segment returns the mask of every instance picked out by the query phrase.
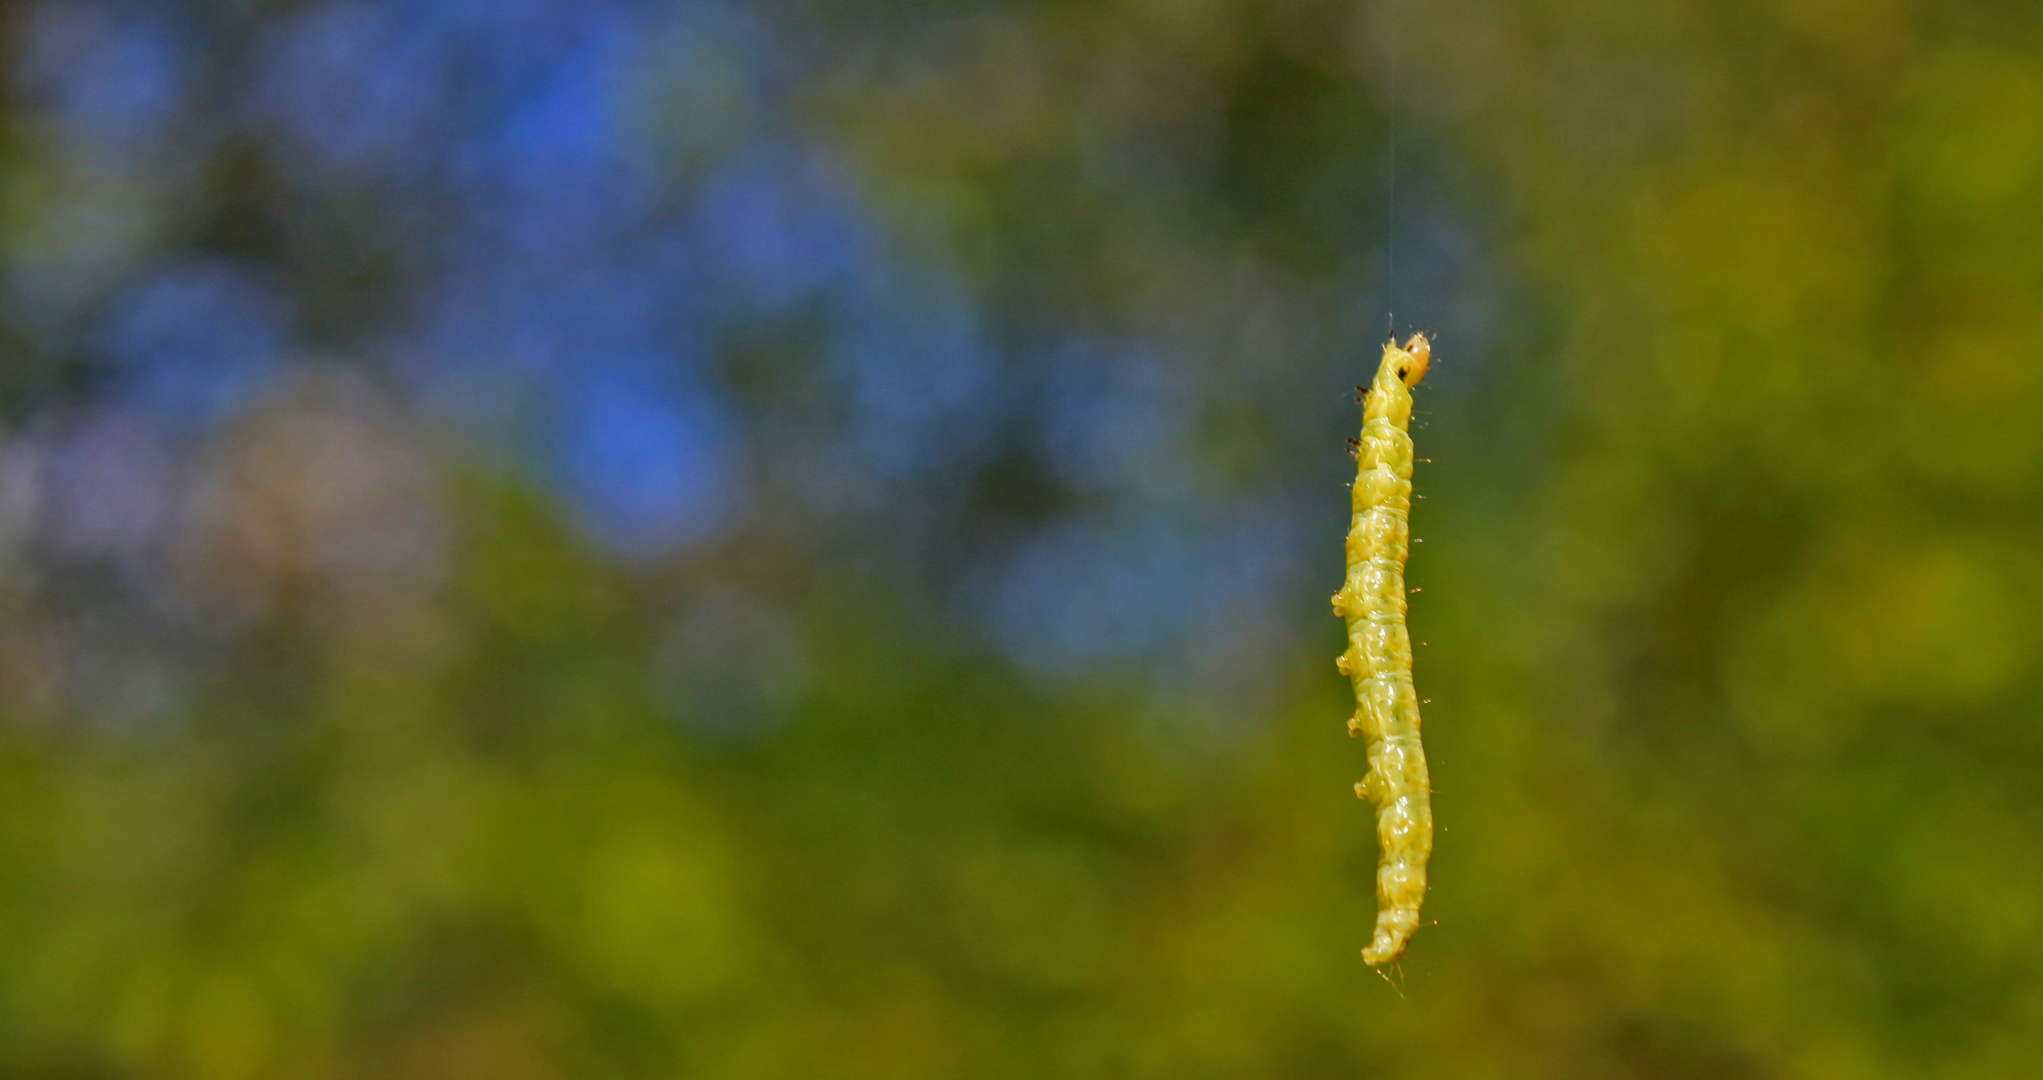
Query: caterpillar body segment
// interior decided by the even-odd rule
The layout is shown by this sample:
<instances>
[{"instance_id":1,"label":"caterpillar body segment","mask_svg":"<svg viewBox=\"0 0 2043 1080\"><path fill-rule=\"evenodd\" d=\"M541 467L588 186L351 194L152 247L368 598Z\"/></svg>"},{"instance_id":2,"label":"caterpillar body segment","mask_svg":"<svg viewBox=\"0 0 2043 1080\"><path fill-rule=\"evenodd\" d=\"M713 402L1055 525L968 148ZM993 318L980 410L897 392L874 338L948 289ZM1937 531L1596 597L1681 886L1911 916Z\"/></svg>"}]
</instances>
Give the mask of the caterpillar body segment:
<instances>
[{"instance_id":1,"label":"caterpillar body segment","mask_svg":"<svg viewBox=\"0 0 2043 1080\"><path fill-rule=\"evenodd\" d=\"M1349 722L1350 734L1367 739L1369 768L1355 792L1375 806L1380 857L1377 878L1378 916L1371 944L1362 950L1365 961L1376 966L1398 959L1417 926L1426 888L1426 866L1433 844L1428 772L1421 743L1419 705L1412 678L1412 650L1406 620L1404 569L1408 554L1414 451L1408 432L1412 405L1410 390L1424 375L1430 359L1430 342L1416 333L1401 349L1394 339L1385 346L1380 369L1364 396L1364 424L1357 449L1358 475L1352 487L1353 517L1346 544L1347 577L1333 599L1335 612L1348 622L1348 645L1335 664L1353 683L1358 709Z\"/></svg>"}]
</instances>

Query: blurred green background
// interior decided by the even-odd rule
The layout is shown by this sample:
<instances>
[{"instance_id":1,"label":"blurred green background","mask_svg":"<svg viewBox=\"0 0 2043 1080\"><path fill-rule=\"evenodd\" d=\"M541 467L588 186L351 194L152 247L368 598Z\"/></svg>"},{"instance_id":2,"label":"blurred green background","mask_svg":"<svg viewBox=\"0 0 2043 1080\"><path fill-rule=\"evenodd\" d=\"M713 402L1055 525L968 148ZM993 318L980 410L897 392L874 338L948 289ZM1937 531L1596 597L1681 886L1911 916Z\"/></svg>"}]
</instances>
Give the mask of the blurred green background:
<instances>
[{"instance_id":1,"label":"blurred green background","mask_svg":"<svg viewBox=\"0 0 2043 1080\"><path fill-rule=\"evenodd\" d=\"M0 146L0 1078L1954 1077L2043 1075L2043 420L2043 12L2003 0L877 3L572 0L44 0L5 8ZM1363 966L1375 852L1327 596L1339 581L1357 384L1389 329L1437 334L1434 369L1419 393L1414 627L1439 830L1425 925L1392 981Z\"/></svg>"}]
</instances>

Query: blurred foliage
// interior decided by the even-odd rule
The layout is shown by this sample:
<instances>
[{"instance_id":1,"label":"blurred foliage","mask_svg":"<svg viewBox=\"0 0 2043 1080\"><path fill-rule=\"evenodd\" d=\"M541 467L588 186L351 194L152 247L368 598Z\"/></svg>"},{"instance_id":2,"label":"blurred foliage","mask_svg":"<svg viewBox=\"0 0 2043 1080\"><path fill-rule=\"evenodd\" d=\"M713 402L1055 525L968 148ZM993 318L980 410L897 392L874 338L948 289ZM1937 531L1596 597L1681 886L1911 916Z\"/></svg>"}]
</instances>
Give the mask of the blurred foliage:
<instances>
[{"instance_id":1,"label":"blurred foliage","mask_svg":"<svg viewBox=\"0 0 2043 1080\"><path fill-rule=\"evenodd\" d=\"M2020 3L1885 0L1274 3L594 5L44 3L9 12L11 80L0 108L6 436L0 477L0 1077L2017 1076L2043 1066L2043 603L2043 19ZM1436 372L1421 389L1414 624L1439 824L1428 924L1387 982L1361 964L1375 856L1324 598L1339 574L1349 384L1364 376L1385 315L1438 334Z\"/></svg>"}]
</instances>

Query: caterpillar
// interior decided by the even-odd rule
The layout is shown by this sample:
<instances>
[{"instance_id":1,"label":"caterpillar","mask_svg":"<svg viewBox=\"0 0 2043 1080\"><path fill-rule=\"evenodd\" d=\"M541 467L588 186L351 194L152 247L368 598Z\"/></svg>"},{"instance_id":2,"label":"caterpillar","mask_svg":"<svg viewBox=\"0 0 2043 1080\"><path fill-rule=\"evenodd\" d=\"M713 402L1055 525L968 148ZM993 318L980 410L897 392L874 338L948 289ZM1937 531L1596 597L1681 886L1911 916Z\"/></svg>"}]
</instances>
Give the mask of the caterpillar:
<instances>
[{"instance_id":1,"label":"caterpillar","mask_svg":"<svg viewBox=\"0 0 2043 1080\"><path fill-rule=\"evenodd\" d=\"M1411 389L1425 374L1430 358L1430 341L1415 333L1401 349L1393 337L1385 346L1375 381L1363 392L1364 422L1360 440L1349 440L1359 468L1352 490L1352 525L1346 541L1347 572L1343 587L1332 597L1335 614L1347 619L1348 646L1336 659L1337 670L1352 680L1358 709L1348 722L1350 736L1367 736L1368 772L1354 790L1375 807L1380 855L1377 873L1378 914L1371 943L1361 951L1365 962L1378 966L1398 959L1416 928L1426 888L1426 865L1432 849L1432 820L1428 772L1420 737L1419 702L1414 688L1404 575L1408 552L1414 449L1408 430L1412 407Z\"/></svg>"}]
</instances>

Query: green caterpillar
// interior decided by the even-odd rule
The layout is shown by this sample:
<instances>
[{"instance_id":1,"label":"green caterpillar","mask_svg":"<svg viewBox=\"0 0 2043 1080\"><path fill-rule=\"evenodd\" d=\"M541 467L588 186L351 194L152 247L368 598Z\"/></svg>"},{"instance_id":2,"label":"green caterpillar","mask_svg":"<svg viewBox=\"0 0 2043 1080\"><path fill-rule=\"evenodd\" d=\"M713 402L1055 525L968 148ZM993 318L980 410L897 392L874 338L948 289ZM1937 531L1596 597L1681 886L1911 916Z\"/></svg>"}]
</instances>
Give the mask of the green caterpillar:
<instances>
[{"instance_id":1,"label":"green caterpillar","mask_svg":"<svg viewBox=\"0 0 2043 1080\"><path fill-rule=\"evenodd\" d=\"M1359 470L1352 491L1353 521L1346 543L1347 573L1343 588L1332 597L1335 614L1348 620L1348 647L1335 661L1340 672L1352 678L1358 709L1348 723L1350 734L1368 737L1369 772L1354 789L1376 807L1380 860L1377 875L1378 915L1372 942L1361 953L1368 964L1379 965L1398 959L1417 926L1426 888L1426 866L1433 844L1428 772L1420 737L1420 715L1413 682L1404 575L1408 551L1414 451L1408 429L1412 406L1410 390L1425 374L1430 358L1430 341L1417 333L1400 349L1394 338L1386 344L1378 374L1364 393L1364 422L1360 440L1352 442Z\"/></svg>"}]
</instances>

